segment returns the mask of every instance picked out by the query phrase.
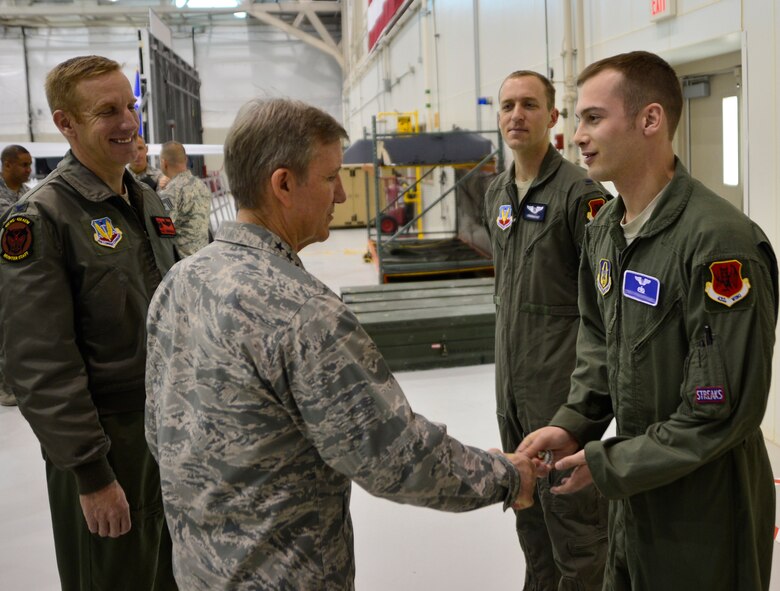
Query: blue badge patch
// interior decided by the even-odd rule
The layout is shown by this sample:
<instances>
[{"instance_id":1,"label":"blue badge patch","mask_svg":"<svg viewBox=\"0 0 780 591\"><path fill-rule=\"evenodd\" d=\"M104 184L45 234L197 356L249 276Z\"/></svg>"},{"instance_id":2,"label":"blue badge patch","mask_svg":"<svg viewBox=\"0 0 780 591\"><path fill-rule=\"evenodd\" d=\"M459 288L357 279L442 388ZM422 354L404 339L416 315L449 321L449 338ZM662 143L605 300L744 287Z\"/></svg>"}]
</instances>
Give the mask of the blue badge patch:
<instances>
[{"instance_id":1,"label":"blue badge patch","mask_svg":"<svg viewBox=\"0 0 780 591\"><path fill-rule=\"evenodd\" d=\"M92 227L95 231L93 238L99 245L111 248L115 248L122 238L124 233L118 227L114 227L113 223L109 217L105 217L90 221Z\"/></svg>"},{"instance_id":2,"label":"blue badge patch","mask_svg":"<svg viewBox=\"0 0 780 591\"><path fill-rule=\"evenodd\" d=\"M527 203L524 208L522 216L525 220L540 222L544 221L546 215L546 211L547 205L541 204Z\"/></svg>"},{"instance_id":3,"label":"blue badge patch","mask_svg":"<svg viewBox=\"0 0 780 591\"><path fill-rule=\"evenodd\" d=\"M724 388L720 386L716 387L697 387L695 393L695 402L698 404L724 404L726 400Z\"/></svg>"},{"instance_id":4,"label":"blue badge patch","mask_svg":"<svg viewBox=\"0 0 780 591\"><path fill-rule=\"evenodd\" d=\"M626 270L624 275L623 288L623 296L654 307L658 304L660 291L660 282L657 278L630 270Z\"/></svg>"},{"instance_id":5,"label":"blue badge patch","mask_svg":"<svg viewBox=\"0 0 780 591\"><path fill-rule=\"evenodd\" d=\"M498 226L501 230L505 230L511 226L513 222L512 207L510 203L506 205L501 205L499 208L498 216L496 220Z\"/></svg>"},{"instance_id":6,"label":"blue badge patch","mask_svg":"<svg viewBox=\"0 0 780 591\"><path fill-rule=\"evenodd\" d=\"M12 209L12 213L25 213L28 207L28 202L26 201L22 201L24 202L18 202L14 204Z\"/></svg>"},{"instance_id":7,"label":"blue badge patch","mask_svg":"<svg viewBox=\"0 0 780 591\"><path fill-rule=\"evenodd\" d=\"M611 262L606 259L601 259L599 262L599 271L597 279L597 288L603 297L610 290L612 285L611 270Z\"/></svg>"}]
</instances>

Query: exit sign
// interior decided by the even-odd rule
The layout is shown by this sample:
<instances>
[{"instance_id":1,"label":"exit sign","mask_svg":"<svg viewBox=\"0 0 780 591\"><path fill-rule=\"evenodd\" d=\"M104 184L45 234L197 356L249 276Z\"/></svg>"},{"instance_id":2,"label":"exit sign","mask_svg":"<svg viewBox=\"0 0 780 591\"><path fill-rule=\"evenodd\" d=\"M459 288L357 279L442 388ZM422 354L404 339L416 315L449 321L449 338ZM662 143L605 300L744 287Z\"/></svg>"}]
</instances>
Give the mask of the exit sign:
<instances>
[{"instance_id":1,"label":"exit sign","mask_svg":"<svg viewBox=\"0 0 780 591\"><path fill-rule=\"evenodd\" d=\"M660 21L675 16L676 10L676 0L650 0L650 21Z\"/></svg>"}]
</instances>

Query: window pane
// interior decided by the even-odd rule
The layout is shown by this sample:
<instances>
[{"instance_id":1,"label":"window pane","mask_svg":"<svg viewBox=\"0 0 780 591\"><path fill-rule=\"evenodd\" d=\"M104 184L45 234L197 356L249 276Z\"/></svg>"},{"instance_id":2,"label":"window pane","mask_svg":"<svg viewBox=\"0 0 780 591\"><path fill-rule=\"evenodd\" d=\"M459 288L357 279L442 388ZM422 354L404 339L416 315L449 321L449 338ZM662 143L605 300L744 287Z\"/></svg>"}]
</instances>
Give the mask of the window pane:
<instances>
[{"instance_id":1,"label":"window pane","mask_svg":"<svg viewBox=\"0 0 780 591\"><path fill-rule=\"evenodd\" d=\"M723 157L723 185L736 186L739 184L739 125L738 102L737 96L730 96L722 99Z\"/></svg>"}]
</instances>

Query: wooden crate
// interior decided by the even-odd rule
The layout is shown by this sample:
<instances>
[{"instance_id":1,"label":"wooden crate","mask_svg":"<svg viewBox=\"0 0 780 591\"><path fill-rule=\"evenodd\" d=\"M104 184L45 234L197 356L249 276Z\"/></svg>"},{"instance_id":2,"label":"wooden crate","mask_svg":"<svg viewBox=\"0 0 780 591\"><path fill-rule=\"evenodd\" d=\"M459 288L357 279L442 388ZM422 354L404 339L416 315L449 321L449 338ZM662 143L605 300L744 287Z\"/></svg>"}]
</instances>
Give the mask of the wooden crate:
<instances>
[{"instance_id":1,"label":"wooden crate","mask_svg":"<svg viewBox=\"0 0 780 591\"><path fill-rule=\"evenodd\" d=\"M366 331L374 340L393 371L494 363L495 325L495 307L493 301L494 278L470 279L446 280L349 287L342 288L342 299L356 315Z\"/></svg>"}]
</instances>

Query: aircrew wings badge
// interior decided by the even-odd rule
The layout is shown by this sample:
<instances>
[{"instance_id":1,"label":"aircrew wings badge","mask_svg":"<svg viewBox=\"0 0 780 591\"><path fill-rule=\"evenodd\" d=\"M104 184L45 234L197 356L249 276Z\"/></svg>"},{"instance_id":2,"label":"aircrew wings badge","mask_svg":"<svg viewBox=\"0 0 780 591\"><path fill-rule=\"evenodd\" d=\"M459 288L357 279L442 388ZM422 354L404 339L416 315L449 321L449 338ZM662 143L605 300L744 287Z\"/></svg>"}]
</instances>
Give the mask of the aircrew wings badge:
<instances>
[{"instance_id":1,"label":"aircrew wings badge","mask_svg":"<svg viewBox=\"0 0 780 591\"><path fill-rule=\"evenodd\" d=\"M751 286L748 278L742 278L742 263L736 259L712 262L709 267L712 280L705 283L705 293L713 300L728 307L732 306L747 295Z\"/></svg>"},{"instance_id":2,"label":"aircrew wings badge","mask_svg":"<svg viewBox=\"0 0 780 591\"><path fill-rule=\"evenodd\" d=\"M511 204L507 204L499 206L498 218L497 216L496 222L498 226L501 230L506 230L512 225L513 221L512 208Z\"/></svg>"},{"instance_id":3,"label":"aircrew wings badge","mask_svg":"<svg viewBox=\"0 0 780 591\"><path fill-rule=\"evenodd\" d=\"M97 219L91 220L90 224L95 231L93 238L97 244L111 248L115 248L122 238L124 233L118 227L114 226L109 216Z\"/></svg>"}]
</instances>

